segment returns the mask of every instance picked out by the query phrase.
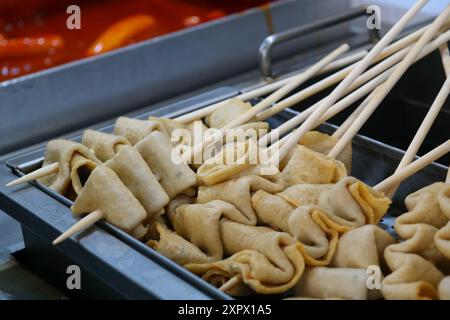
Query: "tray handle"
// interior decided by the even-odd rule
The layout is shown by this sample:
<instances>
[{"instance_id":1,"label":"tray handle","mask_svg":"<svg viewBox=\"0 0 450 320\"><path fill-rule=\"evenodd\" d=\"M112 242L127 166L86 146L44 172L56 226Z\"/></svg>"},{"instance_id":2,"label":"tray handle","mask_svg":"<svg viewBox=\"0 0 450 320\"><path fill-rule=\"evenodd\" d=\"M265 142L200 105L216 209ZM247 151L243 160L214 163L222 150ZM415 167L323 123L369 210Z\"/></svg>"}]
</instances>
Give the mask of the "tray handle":
<instances>
[{"instance_id":1,"label":"tray handle","mask_svg":"<svg viewBox=\"0 0 450 320\"><path fill-rule=\"evenodd\" d=\"M369 16L372 14L367 11L367 6L362 6L352 9L348 12L331 17L306 25L299 26L291 29L270 35L264 39L259 48L260 71L263 78L268 79L272 78L272 59L271 54L274 47L280 44L308 34L322 30L363 16ZM374 28L375 29L369 29L369 37L371 42L376 42L380 39L379 30Z\"/></svg>"}]
</instances>

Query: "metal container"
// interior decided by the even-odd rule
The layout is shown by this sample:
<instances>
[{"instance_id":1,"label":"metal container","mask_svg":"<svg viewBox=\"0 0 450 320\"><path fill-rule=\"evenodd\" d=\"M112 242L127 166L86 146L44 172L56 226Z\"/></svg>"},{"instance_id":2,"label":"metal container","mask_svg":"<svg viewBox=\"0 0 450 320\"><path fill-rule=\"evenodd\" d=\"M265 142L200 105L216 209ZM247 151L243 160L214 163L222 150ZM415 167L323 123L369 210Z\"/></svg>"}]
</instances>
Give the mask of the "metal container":
<instances>
[{"instance_id":1,"label":"metal container","mask_svg":"<svg viewBox=\"0 0 450 320\"><path fill-rule=\"evenodd\" d=\"M0 207L11 216L22 224L28 253L26 260L32 265L41 269L41 273L48 276L52 274L54 279L60 279L59 287L64 286L65 273L67 265L76 264L89 276L89 283L94 283L96 288L87 288L83 297L149 298L163 298L224 299L229 297L222 293L127 234L106 222L102 221L90 229L56 247L50 245L53 239L76 222L69 211L70 201L39 183L34 183L9 189L3 185L16 177L15 173L22 174L33 170L41 165L45 149L42 144L25 151L17 151L15 155L0 162ZM375 184L392 173L403 155L402 151L358 134L353 141L353 175L371 185ZM145 120L149 115L172 117L237 94L232 88L223 88L188 100L182 100L169 105L151 106L134 116ZM444 179L447 167L437 164L432 164L403 183L395 197L393 207L389 214L382 222L387 229L392 225L393 216L404 210L402 202L406 195L424 186ZM271 126L275 127L298 113L289 109L270 119ZM109 122L95 127L110 133L113 123ZM325 123L319 130L332 133L334 126ZM67 137L79 141L81 131ZM73 292L66 292L70 297Z\"/></svg>"},{"instance_id":2,"label":"metal container","mask_svg":"<svg viewBox=\"0 0 450 320\"><path fill-rule=\"evenodd\" d=\"M301 25L305 25L320 19L344 12L351 7L351 0L326 1L322 0L284 0L259 8L255 8L195 27L152 39L92 58L88 58L22 77L0 83L0 112L2 116L0 130L0 154L87 126L168 98L184 94L257 67L259 46L265 37L274 32L279 32ZM278 59L325 44L338 36L344 38L354 33L351 27L352 22L339 25L332 30L327 30L292 41L276 50L273 58Z\"/></svg>"}]
</instances>

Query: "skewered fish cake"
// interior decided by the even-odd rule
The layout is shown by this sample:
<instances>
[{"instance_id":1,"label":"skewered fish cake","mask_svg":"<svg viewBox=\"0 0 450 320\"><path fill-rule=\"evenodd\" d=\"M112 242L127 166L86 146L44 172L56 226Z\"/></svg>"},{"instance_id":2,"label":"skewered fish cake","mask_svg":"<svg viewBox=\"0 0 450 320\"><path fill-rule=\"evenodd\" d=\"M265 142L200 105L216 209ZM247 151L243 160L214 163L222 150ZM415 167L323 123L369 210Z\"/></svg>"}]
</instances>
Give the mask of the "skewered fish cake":
<instances>
[{"instance_id":1,"label":"skewered fish cake","mask_svg":"<svg viewBox=\"0 0 450 320\"><path fill-rule=\"evenodd\" d=\"M153 122L160 123L167 133L169 137L172 137L173 132L177 129L184 129L186 128L186 124L185 124L173 119L150 116L147 121Z\"/></svg>"},{"instance_id":2,"label":"skewered fish cake","mask_svg":"<svg viewBox=\"0 0 450 320\"><path fill-rule=\"evenodd\" d=\"M294 291L295 299L301 298L324 299L336 299L359 300L377 299L381 297L378 292L367 289L367 281L368 275L365 269L347 268L313 267L315 268L306 268L304 273L295 287Z\"/></svg>"},{"instance_id":3,"label":"skewered fish cake","mask_svg":"<svg viewBox=\"0 0 450 320\"><path fill-rule=\"evenodd\" d=\"M252 105L237 98L231 98L230 101L218 108L205 118L205 123L211 128L215 128L219 129L225 127L229 123L247 112L252 109ZM233 129L234 130L242 129L243 131L252 130L256 133L254 138L259 138L261 135L266 134L269 129L269 125L267 122L259 121L250 121Z\"/></svg>"},{"instance_id":4,"label":"skewered fish cake","mask_svg":"<svg viewBox=\"0 0 450 320\"><path fill-rule=\"evenodd\" d=\"M167 214L170 221L176 233L198 247L209 257L211 261L217 261L223 259L223 246L220 229L220 220L224 218L240 223L248 224L247 218L231 204L220 200L214 200L210 202L202 204L189 204L185 198L183 199L176 199L170 202Z\"/></svg>"},{"instance_id":5,"label":"skewered fish cake","mask_svg":"<svg viewBox=\"0 0 450 320\"><path fill-rule=\"evenodd\" d=\"M370 266L379 266L382 272L387 271L387 265L383 255L386 247L396 242L390 234L378 226L369 224L352 230L342 235L339 240L336 250L336 252L330 265L333 267L342 268L356 268L365 270Z\"/></svg>"},{"instance_id":6,"label":"skewered fish cake","mask_svg":"<svg viewBox=\"0 0 450 320\"><path fill-rule=\"evenodd\" d=\"M123 146L128 146L132 144L128 141L125 137L93 130L88 129L84 131L82 140L82 144L86 146L88 149L92 150L99 160L105 162L112 158Z\"/></svg>"},{"instance_id":7,"label":"skewered fish cake","mask_svg":"<svg viewBox=\"0 0 450 320\"><path fill-rule=\"evenodd\" d=\"M212 185L220 183L233 178L245 171L250 170L257 164L258 158L258 150L257 146L253 140L249 140L239 143L232 143L224 145L217 155L205 161L197 170L197 174L201 183L207 185Z\"/></svg>"},{"instance_id":8,"label":"skewered fish cake","mask_svg":"<svg viewBox=\"0 0 450 320\"><path fill-rule=\"evenodd\" d=\"M259 227L249 226L230 221L224 218L220 222L220 229L225 255L233 255L225 260L204 264L189 264L184 267L200 276L205 280L216 285L221 284L240 273L245 284L254 291L261 294L275 294L287 291L297 283L304 270L304 260L298 244L288 233L278 232L266 227ZM248 289L242 286L237 286L229 291L230 294L238 296L248 293Z\"/></svg>"},{"instance_id":9,"label":"skewered fish cake","mask_svg":"<svg viewBox=\"0 0 450 320\"><path fill-rule=\"evenodd\" d=\"M57 140L52 140L47 144L45 158L43 163L43 167L56 163L59 163L59 169L57 173L40 179L39 181L50 188L63 195L70 194L72 192L79 194L83 187L83 181L89 173L101 164L100 160L87 148L83 145L72 141L61 139L55 139Z\"/></svg>"},{"instance_id":10,"label":"skewered fish cake","mask_svg":"<svg viewBox=\"0 0 450 320\"><path fill-rule=\"evenodd\" d=\"M207 203L214 200L221 200L226 201L234 205L243 215L244 219L239 222L251 225L256 225L257 220L252 205L251 197L252 193L258 190L263 190L269 193L273 193L281 191L283 189L283 185L271 181L263 177L255 175L247 175L211 186L199 186L197 202L200 203Z\"/></svg>"},{"instance_id":11,"label":"skewered fish cake","mask_svg":"<svg viewBox=\"0 0 450 320\"><path fill-rule=\"evenodd\" d=\"M192 137L194 137L194 126L198 126L199 130L200 128L203 134L209 128L200 120L193 121L189 123L182 123L176 120L167 118L162 118L150 116L148 119L150 121L159 122L164 127L170 138L172 142L176 144L178 143L186 145L194 145L194 141L193 141ZM174 132L178 129L183 129L188 131L191 137L191 141L185 137L181 137L178 141L172 141L174 137Z\"/></svg>"},{"instance_id":12,"label":"skewered fish cake","mask_svg":"<svg viewBox=\"0 0 450 320\"><path fill-rule=\"evenodd\" d=\"M367 268L370 266L378 266L385 269L385 262L383 258L383 252L386 247L395 241L387 232L375 225L366 225L362 227L357 228L346 233L340 238L337 249L332 262L329 267L321 267L307 268L294 290L295 299L307 298L320 299L349 299L358 300L377 299L381 298L381 291L375 288L371 289L368 288L368 277Z\"/></svg>"},{"instance_id":13,"label":"skewered fish cake","mask_svg":"<svg viewBox=\"0 0 450 320\"><path fill-rule=\"evenodd\" d=\"M450 276L448 276L441 280L441 281L438 288L439 298L442 300L450 300Z\"/></svg>"},{"instance_id":14,"label":"skewered fish cake","mask_svg":"<svg viewBox=\"0 0 450 320\"><path fill-rule=\"evenodd\" d=\"M385 258L392 272L383 280L383 295L388 299L438 299L438 287L444 276L450 272L450 260L446 257L447 241L441 242L439 229L446 231L446 227L450 216L450 185L440 182L421 189L409 195L404 201L408 211L396 219L395 230L404 241L387 247L385 251Z\"/></svg>"},{"instance_id":15,"label":"skewered fish cake","mask_svg":"<svg viewBox=\"0 0 450 320\"><path fill-rule=\"evenodd\" d=\"M438 294L436 288L444 276L442 272L434 266L434 264L415 253L408 253L409 249L404 247L404 241L398 244L389 246L384 252L389 268L394 271L386 277L382 283L382 292L385 299L395 300L399 299L404 300L438 299Z\"/></svg>"},{"instance_id":16,"label":"skewered fish cake","mask_svg":"<svg viewBox=\"0 0 450 320\"><path fill-rule=\"evenodd\" d=\"M178 149L181 157L189 146L191 148L204 139L207 132L208 128L201 120L197 120L186 124L173 119L152 117L148 117L150 121L159 122L164 127L170 138L171 143ZM201 158L198 162L193 156L189 164L194 168L198 168L202 163Z\"/></svg>"},{"instance_id":17,"label":"skewered fish cake","mask_svg":"<svg viewBox=\"0 0 450 320\"><path fill-rule=\"evenodd\" d=\"M198 263L200 264L212 262L213 258L209 257L196 246L183 238L175 232L170 230L161 223L157 222L154 227L157 234L157 236L147 242L147 245L168 258L181 265L184 265L190 263Z\"/></svg>"},{"instance_id":18,"label":"skewered fish cake","mask_svg":"<svg viewBox=\"0 0 450 320\"><path fill-rule=\"evenodd\" d=\"M275 195L271 195L261 190L255 193L252 198L253 206L258 216L270 216L275 214L272 209L282 206L290 205L291 209L304 205L318 205L321 211L326 212L330 225L338 225L338 229L341 233L366 224L377 224L389 207L391 201L382 194L376 191L357 179L352 177L348 177L333 185L303 185L293 186Z\"/></svg>"},{"instance_id":19,"label":"skewered fish cake","mask_svg":"<svg viewBox=\"0 0 450 320\"><path fill-rule=\"evenodd\" d=\"M334 185L303 185L293 186L277 194L270 194L262 190L257 191L252 198L253 207L259 221L272 227L289 233L301 243L304 256L307 265L316 266L329 264L335 252L339 235L348 231L366 224L377 224L388 208L390 201L361 182L354 178L349 177Z\"/></svg>"},{"instance_id":20,"label":"skewered fish cake","mask_svg":"<svg viewBox=\"0 0 450 320\"><path fill-rule=\"evenodd\" d=\"M294 151L281 172L283 181L286 187L298 184L306 183L317 184L322 184L335 183L347 176L347 172L343 163L339 161L321 154L301 145L294 146Z\"/></svg>"},{"instance_id":21,"label":"skewered fish cake","mask_svg":"<svg viewBox=\"0 0 450 320\"><path fill-rule=\"evenodd\" d=\"M158 131L153 131L137 144L135 147L139 152L148 165L157 177L159 182L171 200L172 199L185 190L197 184L197 179L196 175L188 165L184 163L175 163L172 158L172 146L168 138L162 133Z\"/></svg>"},{"instance_id":22,"label":"skewered fish cake","mask_svg":"<svg viewBox=\"0 0 450 320\"><path fill-rule=\"evenodd\" d=\"M155 121L150 121L140 120L132 118L123 117L119 117L116 121L114 128L114 134L118 135L123 136L128 139L128 140L132 145L136 144L147 136L154 131L158 131L164 134L168 137L165 127L159 122Z\"/></svg>"},{"instance_id":23,"label":"skewered fish cake","mask_svg":"<svg viewBox=\"0 0 450 320\"><path fill-rule=\"evenodd\" d=\"M131 232L135 228L147 217L146 211L130 191L113 171L105 166L98 166L91 174L81 192L75 201L71 208L72 212L75 216L79 216L99 210L103 213L106 220L121 229L127 232Z\"/></svg>"},{"instance_id":24,"label":"skewered fish cake","mask_svg":"<svg viewBox=\"0 0 450 320\"><path fill-rule=\"evenodd\" d=\"M445 226L438 231L436 233L434 237L434 241L437 248L443 256L450 260L450 226L450 221L449 221L446 226Z\"/></svg>"},{"instance_id":25,"label":"skewered fish cake","mask_svg":"<svg viewBox=\"0 0 450 320\"><path fill-rule=\"evenodd\" d=\"M338 139L334 137L324 133L317 131L309 131L300 139L299 144L303 145L308 148L316 152L326 155L334 147L338 140ZM348 144L344 150L340 154L336 159L340 161L344 164L348 174L351 174L352 166L352 145Z\"/></svg>"},{"instance_id":26,"label":"skewered fish cake","mask_svg":"<svg viewBox=\"0 0 450 320\"><path fill-rule=\"evenodd\" d=\"M150 219L164 207L169 201L169 197L168 196L147 164L138 151L134 148L130 146L124 146L115 156L104 164L104 165L113 170L123 183L132 193L145 209L147 213L147 219Z\"/></svg>"},{"instance_id":27,"label":"skewered fish cake","mask_svg":"<svg viewBox=\"0 0 450 320\"><path fill-rule=\"evenodd\" d=\"M218 108L205 118L205 123L211 128L221 128L235 119L248 111L252 108L252 105L237 98L232 98L227 103L222 106Z\"/></svg>"}]
</instances>

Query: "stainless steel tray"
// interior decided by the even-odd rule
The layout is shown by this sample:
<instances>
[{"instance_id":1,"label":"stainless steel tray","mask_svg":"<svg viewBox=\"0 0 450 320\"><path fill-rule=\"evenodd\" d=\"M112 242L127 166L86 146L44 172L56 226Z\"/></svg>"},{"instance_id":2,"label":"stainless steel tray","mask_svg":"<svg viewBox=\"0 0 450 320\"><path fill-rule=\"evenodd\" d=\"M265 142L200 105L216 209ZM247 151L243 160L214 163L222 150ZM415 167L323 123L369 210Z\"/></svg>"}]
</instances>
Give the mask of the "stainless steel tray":
<instances>
[{"instance_id":1,"label":"stainless steel tray","mask_svg":"<svg viewBox=\"0 0 450 320\"><path fill-rule=\"evenodd\" d=\"M70 212L70 201L39 183L34 183L14 188L6 188L4 184L17 176L13 173L20 174L36 169L41 164L45 149L41 145L26 152L19 152L12 158L4 159L0 164L0 208L16 219L46 246L47 251L55 251L87 270L104 283L117 286L118 290L123 297L192 298L227 298L227 296L117 228L104 221L100 222L96 226L56 247L51 247L51 241L75 222ZM392 173L403 155L403 151L358 134L353 141L353 175L372 186ZM394 217L403 210L403 200L406 195L424 186L444 179L447 170L445 166L434 163L404 182L396 195L392 208L382 224L385 228L390 229ZM207 94L166 106L152 106L133 115L138 118L145 119L150 115L172 117L239 93L231 88L223 88ZM271 126L275 127L295 115L295 111L289 109L270 119ZM108 132L112 130L112 122L99 125L95 128ZM330 133L334 130L334 126L325 123L319 130ZM67 137L79 141L81 131Z\"/></svg>"}]
</instances>

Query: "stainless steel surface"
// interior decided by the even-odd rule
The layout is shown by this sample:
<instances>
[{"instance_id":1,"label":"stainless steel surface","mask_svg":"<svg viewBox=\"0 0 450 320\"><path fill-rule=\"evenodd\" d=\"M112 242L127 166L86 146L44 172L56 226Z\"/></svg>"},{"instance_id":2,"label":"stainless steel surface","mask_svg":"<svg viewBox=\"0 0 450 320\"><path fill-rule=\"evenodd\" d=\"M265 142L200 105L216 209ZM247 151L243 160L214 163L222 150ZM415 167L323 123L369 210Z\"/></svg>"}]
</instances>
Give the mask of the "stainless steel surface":
<instances>
[{"instance_id":1,"label":"stainless steel surface","mask_svg":"<svg viewBox=\"0 0 450 320\"><path fill-rule=\"evenodd\" d=\"M366 5L358 8L353 8L348 11L338 15L334 15L328 18L315 22L306 25L302 25L291 29L267 36L263 41L259 48L259 52L260 70L262 78L267 79L272 79L272 51L275 47L288 41L291 41L297 38L329 28L334 28L338 25L363 16L369 16ZM376 42L379 38L379 33L377 29L369 29L369 38L371 42ZM365 21L361 22L365 25Z\"/></svg>"}]
</instances>

